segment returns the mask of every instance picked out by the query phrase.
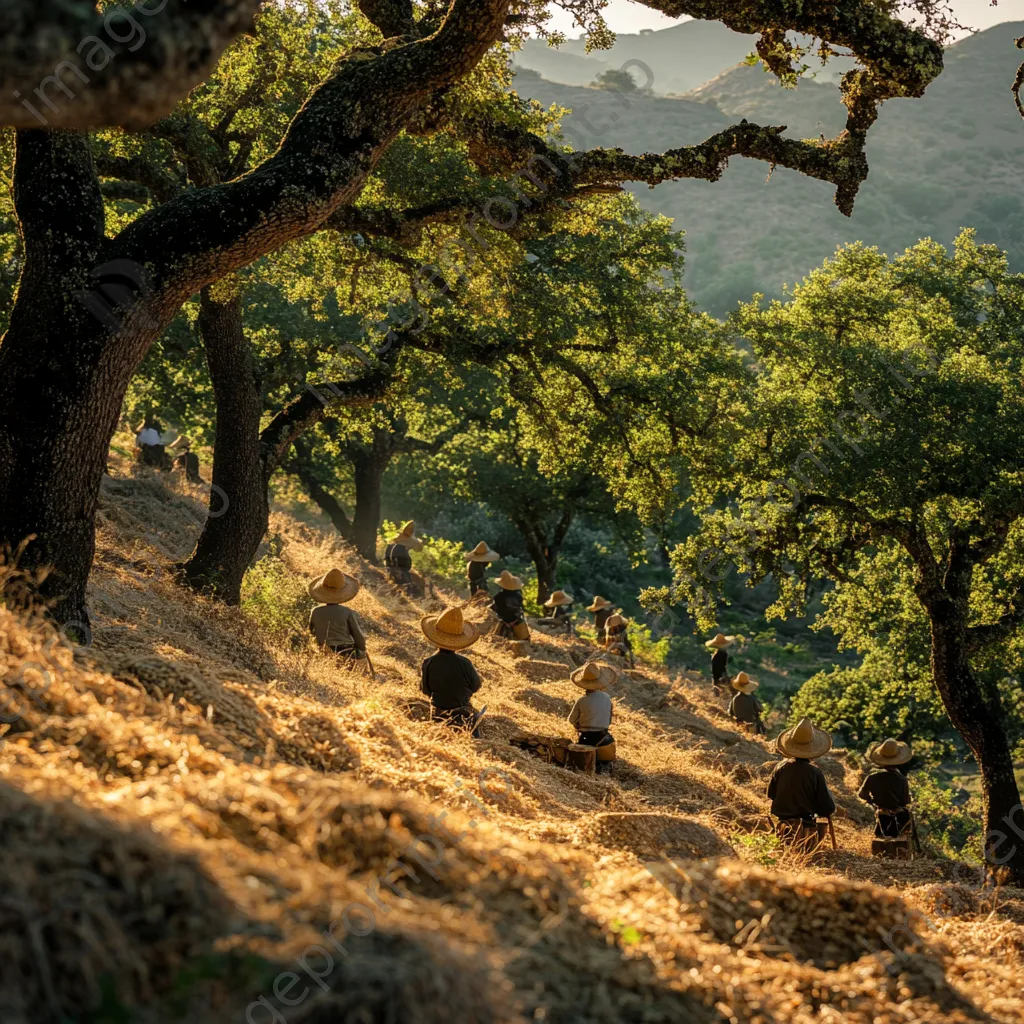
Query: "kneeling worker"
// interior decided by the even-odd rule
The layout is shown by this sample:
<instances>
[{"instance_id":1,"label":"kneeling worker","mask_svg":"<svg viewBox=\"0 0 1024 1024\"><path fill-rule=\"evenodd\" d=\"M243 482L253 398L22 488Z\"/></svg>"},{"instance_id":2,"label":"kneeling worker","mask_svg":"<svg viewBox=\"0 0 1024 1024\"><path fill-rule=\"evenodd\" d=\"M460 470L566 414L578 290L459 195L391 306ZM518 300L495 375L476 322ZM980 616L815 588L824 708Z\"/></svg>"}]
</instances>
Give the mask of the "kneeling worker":
<instances>
[{"instance_id":1,"label":"kneeling worker","mask_svg":"<svg viewBox=\"0 0 1024 1024\"><path fill-rule=\"evenodd\" d=\"M713 638L705 642L705 646L712 654L711 663L713 691L717 696L729 684L728 668L729 656L726 649L731 646L735 640L735 636L727 636L718 632Z\"/></svg>"},{"instance_id":2,"label":"kneeling worker","mask_svg":"<svg viewBox=\"0 0 1024 1024\"><path fill-rule=\"evenodd\" d=\"M599 644L603 644L605 636L605 629L608 618L613 614L613 606L611 602L599 595L595 595L593 603L585 609L594 615L597 639Z\"/></svg>"},{"instance_id":3,"label":"kneeling worker","mask_svg":"<svg viewBox=\"0 0 1024 1024\"><path fill-rule=\"evenodd\" d=\"M617 674L612 667L595 661L590 661L570 674L570 680L578 687L587 691L585 695L577 699L568 716L568 722L578 730L578 743L598 747L596 771L609 771L615 756L615 742L609 731L612 719L613 708L611 699L605 690L617 679Z\"/></svg>"},{"instance_id":4,"label":"kneeling worker","mask_svg":"<svg viewBox=\"0 0 1024 1024\"><path fill-rule=\"evenodd\" d=\"M507 639L529 640L529 630L525 620L521 578L513 575L507 570L503 570L499 577L493 580L499 589L490 606L499 619L495 632Z\"/></svg>"},{"instance_id":5,"label":"kneeling worker","mask_svg":"<svg viewBox=\"0 0 1024 1024\"><path fill-rule=\"evenodd\" d=\"M834 813L836 806L823 773L812 761L824 755L832 748L831 735L815 726L805 717L793 728L781 733L776 742L776 750L788 759L776 767L768 782L767 795L771 802L771 814L780 820L787 834L799 839L816 834L816 820L818 816L828 817Z\"/></svg>"},{"instance_id":6,"label":"kneeling worker","mask_svg":"<svg viewBox=\"0 0 1024 1024\"><path fill-rule=\"evenodd\" d=\"M353 659L363 659L366 653L366 642L360 626L358 614L343 605L352 599L359 590L359 583L355 578L335 568L309 585L308 592L315 601L322 602L310 613L309 628L321 649Z\"/></svg>"},{"instance_id":7,"label":"kneeling worker","mask_svg":"<svg viewBox=\"0 0 1024 1024\"><path fill-rule=\"evenodd\" d=\"M563 590L555 590L542 606L549 612L546 616L536 620L537 624L553 626L564 628L568 635L573 635L573 626L572 613L574 600L571 594Z\"/></svg>"},{"instance_id":8,"label":"kneeling worker","mask_svg":"<svg viewBox=\"0 0 1024 1024\"><path fill-rule=\"evenodd\" d=\"M473 664L466 658L456 652L472 645L479 638L479 631L473 624L465 621L460 608L449 608L439 615L428 615L421 620L421 629L428 640L438 648L438 652L424 660L421 671L421 692L430 698L432 706L432 719L462 728L471 729L474 738L479 738L479 730L475 727L479 717L471 702L471 696L481 688L481 680Z\"/></svg>"},{"instance_id":9,"label":"kneeling worker","mask_svg":"<svg viewBox=\"0 0 1024 1024\"><path fill-rule=\"evenodd\" d=\"M868 775L858 792L858 797L873 806L876 812L876 822L875 837L897 839L909 827L911 820L910 804L911 800L909 780L898 768L910 761L913 755L910 745L890 738L868 750L868 759L879 768Z\"/></svg>"},{"instance_id":10,"label":"kneeling worker","mask_svg":"<svg viewBox=\"0 0 1024 1024\"><path fill-rule=\"evenodd\" d=\"M628 622L621 614L615 613L606 620L605 633L605 647L609 653L623 658L627 660L631 668L635 667L635 660L631 642L628 635Z\"/></svg>"},{"instance_id":11,"label":"kneeling worker","mask_svg":"<svg viewBox=\"0 0 1024 1024\"><path fill-rule=\"evenodd\" d=\"M735 692L729 707L729 714L738 723L744 726L746 730L759 735L764 733L764 729L761 719L763 705L754 694L759 685L756 681L750 679L746 672L740 671L733 679L731 685Z\"/></svg>"},{"instance_id":12,"label":"kneeling worker","mask_svg":"<svg viewBox=\"0 0 1024 1024\"><path fill-rule=\"evenodd\" d=\"M479 593L489 595L486 579L486 573L490 564L499 561L501 556L496 552L490 549L486 542L481 541L469 552L463 556L467 564L467 572L471 599Z\"/></svg>"}]
</instances>

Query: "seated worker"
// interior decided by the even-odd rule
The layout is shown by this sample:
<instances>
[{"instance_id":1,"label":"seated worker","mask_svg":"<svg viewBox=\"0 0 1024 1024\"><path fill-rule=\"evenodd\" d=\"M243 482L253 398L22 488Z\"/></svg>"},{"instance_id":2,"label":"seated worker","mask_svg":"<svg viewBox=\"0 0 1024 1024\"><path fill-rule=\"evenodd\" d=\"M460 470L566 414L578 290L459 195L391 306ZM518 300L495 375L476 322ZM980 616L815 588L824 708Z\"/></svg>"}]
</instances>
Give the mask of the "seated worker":
<instances>
[{"instance_id":1,"label":"seated worker","mask_svg":"<svg viewBox=\"0 0 1024 1024\"><path fill-rule=\"evenodd\" d=\"M858 792L858 797L873 806L876 812L875 837L880 838L898 838L911 822L910 802L911 797L908 779L899 769L913 757L911 745L888 738L868 751L868 759L880 769L868 775Z\"/></svg>"},{"instance_id":2,"label":"seated worker","mask_svg":"<svg viewBox=\"0 0 1024 1024\"><path fill-rule=\"evenodd\" d=\"M353 598L359 590L359 583L355 578L335 568L309 585L308 591L311 597L320 604L311 611L308 630L315 636L319 648L348 658L361 659L365 657L366 645L357 614L343 605Z\"/></svg>"},{"instance_id":3,"label":"seated worker","mask_svg":"<svg viewBox=\"0 0 1024 1024\"><path fill-rule=\"evenodd\" d=\"M729 714L738 723L744 726L745 730L759 735L765 733L761 718L763 706L758 698L753 694L759 685L756 681L750 679L747 673L740 671L733 679L731 685L735 692L729 707Z\"/></svg>"},{"instance_id":4,"label":"seated worker","mask_svg":"<svg viewBox=\"0 0 1024 1024\"><path fill-rule=\"evenodd\" d=\"M480 635L476 626L463 620L461 608L447 608L441 615L427 615L421 621L421 629L428 640L438 648L438 652L423 661L421 672L421 692L430 698L432 706L432 720L446 722L453 726L472 730L472 736L479 739L479 731L476 727L478 715L471 702L471 696L481 688L481 680L473 664L467 658L455 652L473 645Z\"/></svg>"},{"instance_id":5,"label":"seated worker","mask_svg":"<svg viewBox=\"0 0 1024 1024\"><path fill-rule=\"evenodd\" d=\"M588 692L577 699L568 716L568 722L578 730L578 743L598 747L614 746L614 738L609 731L612 719L613 707L611 699L605 690L617 679L617 674L612 667L595 661L590 661L570 674L570 680L578 687ZM596 768L598 773L611 770L611 764L614 759L614 748L611 756L602 759L599 753Z\"/></svg>"},{"instance_id":6,"label":"seated worker","mask_svg":"<svg viewBox=\"0 0 1024 1024\"><path fill-rule=\"evenodd\" d=\"M179 452L173 460L173 464L175 468L184 472L187 480L193 483L203 483L199 471L199 459L191 450L191 442L189 438L183 435L177 438L169 447Z\"/></svg>"},{"instance_id":7,"label":"seated worker","mask_svg":"<svg viewBox=\"0 0 1024 1024\"><path fill-rule=\"evenodd\" d=\"M167 454L162 439L163 427L159 420L154 417L147 417L138 427L136 433L136 445L139 450L139 456L143 464L166 471L173 467L170 458Z\"/></svg>"},{"instance_id":8,"label":"seated worker","mask_svg":"<svg viewBox=\"0 0 1024 1024\"><path fill-rule=\"evenodd\" d=\"M489 596L489 591L486 580L486 572L490 564L499 560L501 556L496 552L490 549L486 542L480 541L473 550L464 555L467 566L467 572L471 599L479 593Z\"/></svg>"},{"instance_id":9,"label":"seated worker","mask_svg":"<svg viewBox=\"0 0 1024 1024\"><path fill-rule=\"evenodd\" d=\"M603 643L605 636L605 628L607 620L611 615L613 607L610 601L607 600L599 595L595 595L594 599L591 605L586 608L586 611L594 614L597 639L599 643Z\"/></svg>"},{"instance_id":10,"label":"seated worker","mask_svg":"<svg viewBox=\"0 0 1024 1024\"><path fill-rule=\"evenodd\" d=\"M719 632L715 637L705 643L705 647L712 652L711 666L713 689L716 695L720 694L724 688L729 685L729 678L727 668L729 657L726 650L735 642L735 636L727 636Z\"/></svg>"},{"instance_id":11,"label":"seated worker","mask_svg":"<svg viewBox=\"0 0 1024 1024\"><path fill-rule=\"evenodd\" d=\"M564 628L569 635L573 634L572 614L573 596L562 590L555 590L542 606L549 610L549 614L536 620L539 625L546 625Z\"/></svg>"},{"instance_id":12,"label":"seated worker","mask_svg":"<svg viewBox=\"0 0 1024 1024\"><path fill-rule=\"evenodd\" d=\"M521 578L513 575L507 570L503 570L499 577L493 580L499 589L490 606L499 619L494 631L506 639L529 639L529 631L525 621Z\"/></svg>"},{"instance_id":13,"label":"seated worker","mask_svg":"<svg viewBox=\"0 0 1024 1024\"><path fill-rule=\"evenodd\" d=\"M414 536L414 521L407 521L397 535L390 541L385 550L385 565L393 582L411 595L418 590L412 575L412 561L409 549L422 550L422 540Z\"/></svg>"},{"instance_id":14,"label":"seated worker","mask_svg":"<svg viewBox=\"0 0 1024 1024\"><path fill-rule=\"evenodd\" d=\"M605 633L605 647L608 653L627 659L631 668L636 666L632 647L628 635L628 622L621 614L615 613L606 620Z\"/></svg>"},{"instance_id":15,"label":"seated worker","mask_svg":"<svg viewBox=\"0 0 1024 1024\"><path fill-rule=\"evenodd\" d=\"M776 741L776 749L786 760L776 767L768 782L767 795L771 802L770 813L778 819L787 833L799 838L809 834L816 834L816 820L818 816L829 816L837 809L823 773L812 761L828 752L832 747L831 735L815 726L805 717L793 728L783 732Z\"/></svg>"}]
</instances>

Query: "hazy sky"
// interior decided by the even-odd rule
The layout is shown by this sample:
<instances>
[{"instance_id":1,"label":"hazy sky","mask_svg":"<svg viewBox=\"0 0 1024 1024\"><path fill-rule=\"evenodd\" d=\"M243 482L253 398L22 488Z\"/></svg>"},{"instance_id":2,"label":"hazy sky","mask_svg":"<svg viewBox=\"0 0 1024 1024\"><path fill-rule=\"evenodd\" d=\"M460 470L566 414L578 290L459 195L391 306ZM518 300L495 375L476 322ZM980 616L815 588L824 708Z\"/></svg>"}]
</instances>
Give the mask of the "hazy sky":
<instances>
[{"instance_id":1,"label":"hazy sky","mask_svg":"<svg viewBox=\"0 0 1024 1024\"><path fill-rule=\"evenodd\" d=\"M960 22L974 29L984 29L1000 22L1024 19L1024 0L1002 0L997 7L991 6L990 0L953 0L952 5ZM612 30L618 33L636 33L643 29L661 29L677 23L677 19L670 19L651 9L628 0L611 0L605 11L605 16ZM570 37L577 37L581 31L574 24L571 15L552 5L552 27L560 30Z\"/></svg>"}]
</instances>

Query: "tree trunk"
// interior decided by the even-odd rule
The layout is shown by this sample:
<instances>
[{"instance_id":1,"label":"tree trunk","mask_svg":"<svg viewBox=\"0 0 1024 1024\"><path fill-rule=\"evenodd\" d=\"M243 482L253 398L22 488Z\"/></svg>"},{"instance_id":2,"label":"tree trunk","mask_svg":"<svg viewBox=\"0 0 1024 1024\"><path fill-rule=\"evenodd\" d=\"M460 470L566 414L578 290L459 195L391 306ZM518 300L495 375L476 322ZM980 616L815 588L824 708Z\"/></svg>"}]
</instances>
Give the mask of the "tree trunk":
<instances>
[{"instance_id":1,"label":"tree trunk","mask_svg":"<svg viewBox=\"0 0 1024 1024\"><path fill-rule=\"evenodd\" d=\"M383 476L391 460L392 452L389 445L380 443L380 431L375 431L374 443L368 448L351 452L350 457L353 466L356 498L353 519L353 542L361 555L373 564L377 564L377 535L381 520L381 488Z\"/></svg>"},{"instance_id":2,"label":"tree trunk","mask_svg":"<svg viewBox=\"0 0 1024 1024\"><path fill-rule=\"evenodd\" d=\"M967 641L967 602L948 600L934 605L931 610L931 663L934 679L951 722L970 747L980 768L985 806L985 850L986 872L990 881L1024 886L1024 816L1007 738L1003 725L1004 715L997 695L987 700L969 663Z\"/></svg>"},{"instance_id":3,"label":"tree trunk","mask_svg":"<svg viewBox=\"0 0 1024 1024\"><path fill-rule=\"evenodd\" d=\"M259 430L262 406L260 389L254 375L243 327L241 300L236 278L231 278L201 291L199 323L216 400L216 437L214 449L210 512L194 553L182 569L184 577L193 589L208 593L233 606L240 602L242 578L266 533L269 516L266 468Z\"/></svg>"},{"instance_id":4,"label":"tree trunk","mask_svg":"<svg viewBox=\"0 0 1024 1024\"><path fill-rule=\"evenodd\" d=\"M349 542L353 542L353 532L352 523L341 504L319 480L313 468L311 454L308 444L296 441L296 457L288 463L287 469L297 477L311 499L330 519L332 524L341 536Z\"/></svg>"},{"instance_id":5,"label":"tree trunk","mask_svg":"<svg viewBox=\"0 0 1024 1024\"><path fill-rule=\"evenodd\" d=\"M537 601L542 604L549 598L554 588L554 581L558 558L558 549L550 547L536 526L528 523L517 521L516 525L525 540L526 546L537 573Z\"/></svg>"}]
</instances>

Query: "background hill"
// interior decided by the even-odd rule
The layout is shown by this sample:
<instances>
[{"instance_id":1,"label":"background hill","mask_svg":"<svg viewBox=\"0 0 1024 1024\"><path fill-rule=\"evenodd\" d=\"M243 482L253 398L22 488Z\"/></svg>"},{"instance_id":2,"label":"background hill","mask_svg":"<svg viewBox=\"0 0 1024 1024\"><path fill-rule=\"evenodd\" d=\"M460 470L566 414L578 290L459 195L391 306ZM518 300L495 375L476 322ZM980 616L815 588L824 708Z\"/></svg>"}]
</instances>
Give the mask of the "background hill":
<instances>
[{"instance_id":1,"label":"background hill","mask_svg":"<svg viewBox=\"0 0 1024 1024\"><path fill-rule=\"evenodd\" d=\"M898 251L926 236L948 244L963 226L977 228L979 239L1009 249L1013 269L1024 269L1024 204L1018 171L1024 163L1024 129L1008 92L1020 57L1012 39L1024 33L1024 22L1002 24L960 41L947 50L945 71L920 100L894 100L885 104L867 142L870 171L850 220L833 207L830 187L781 168L767 178L762 164L736 159L719 182L686 181L665 183L654 189L633 188L644 207L672 217L687 234L687 288L700 305L719 316L755 291L778 296L784 283L793 284L843 243L859 240L888 252ZM761 67L717 65L722 73L678 98L630 94L628 115L617 96L600 89L556 84L526 70L516 74L519 94L574 109L587 105L586 120L597 129L586 137L587 146L601 145L639 152L695 143L742 117L762 123L786 124L794 137L830 136L841 129L845 114L834 84L805 79L796 90L784 90ZM686 37L683 26L619 40L624 53L643 52L655 75L658 92L678 65L690 66L690 51L661 44ZM611 68L621 64L616 50ZM724 53L709 43L709 52Z\"/></svg>"}]
</instances>

